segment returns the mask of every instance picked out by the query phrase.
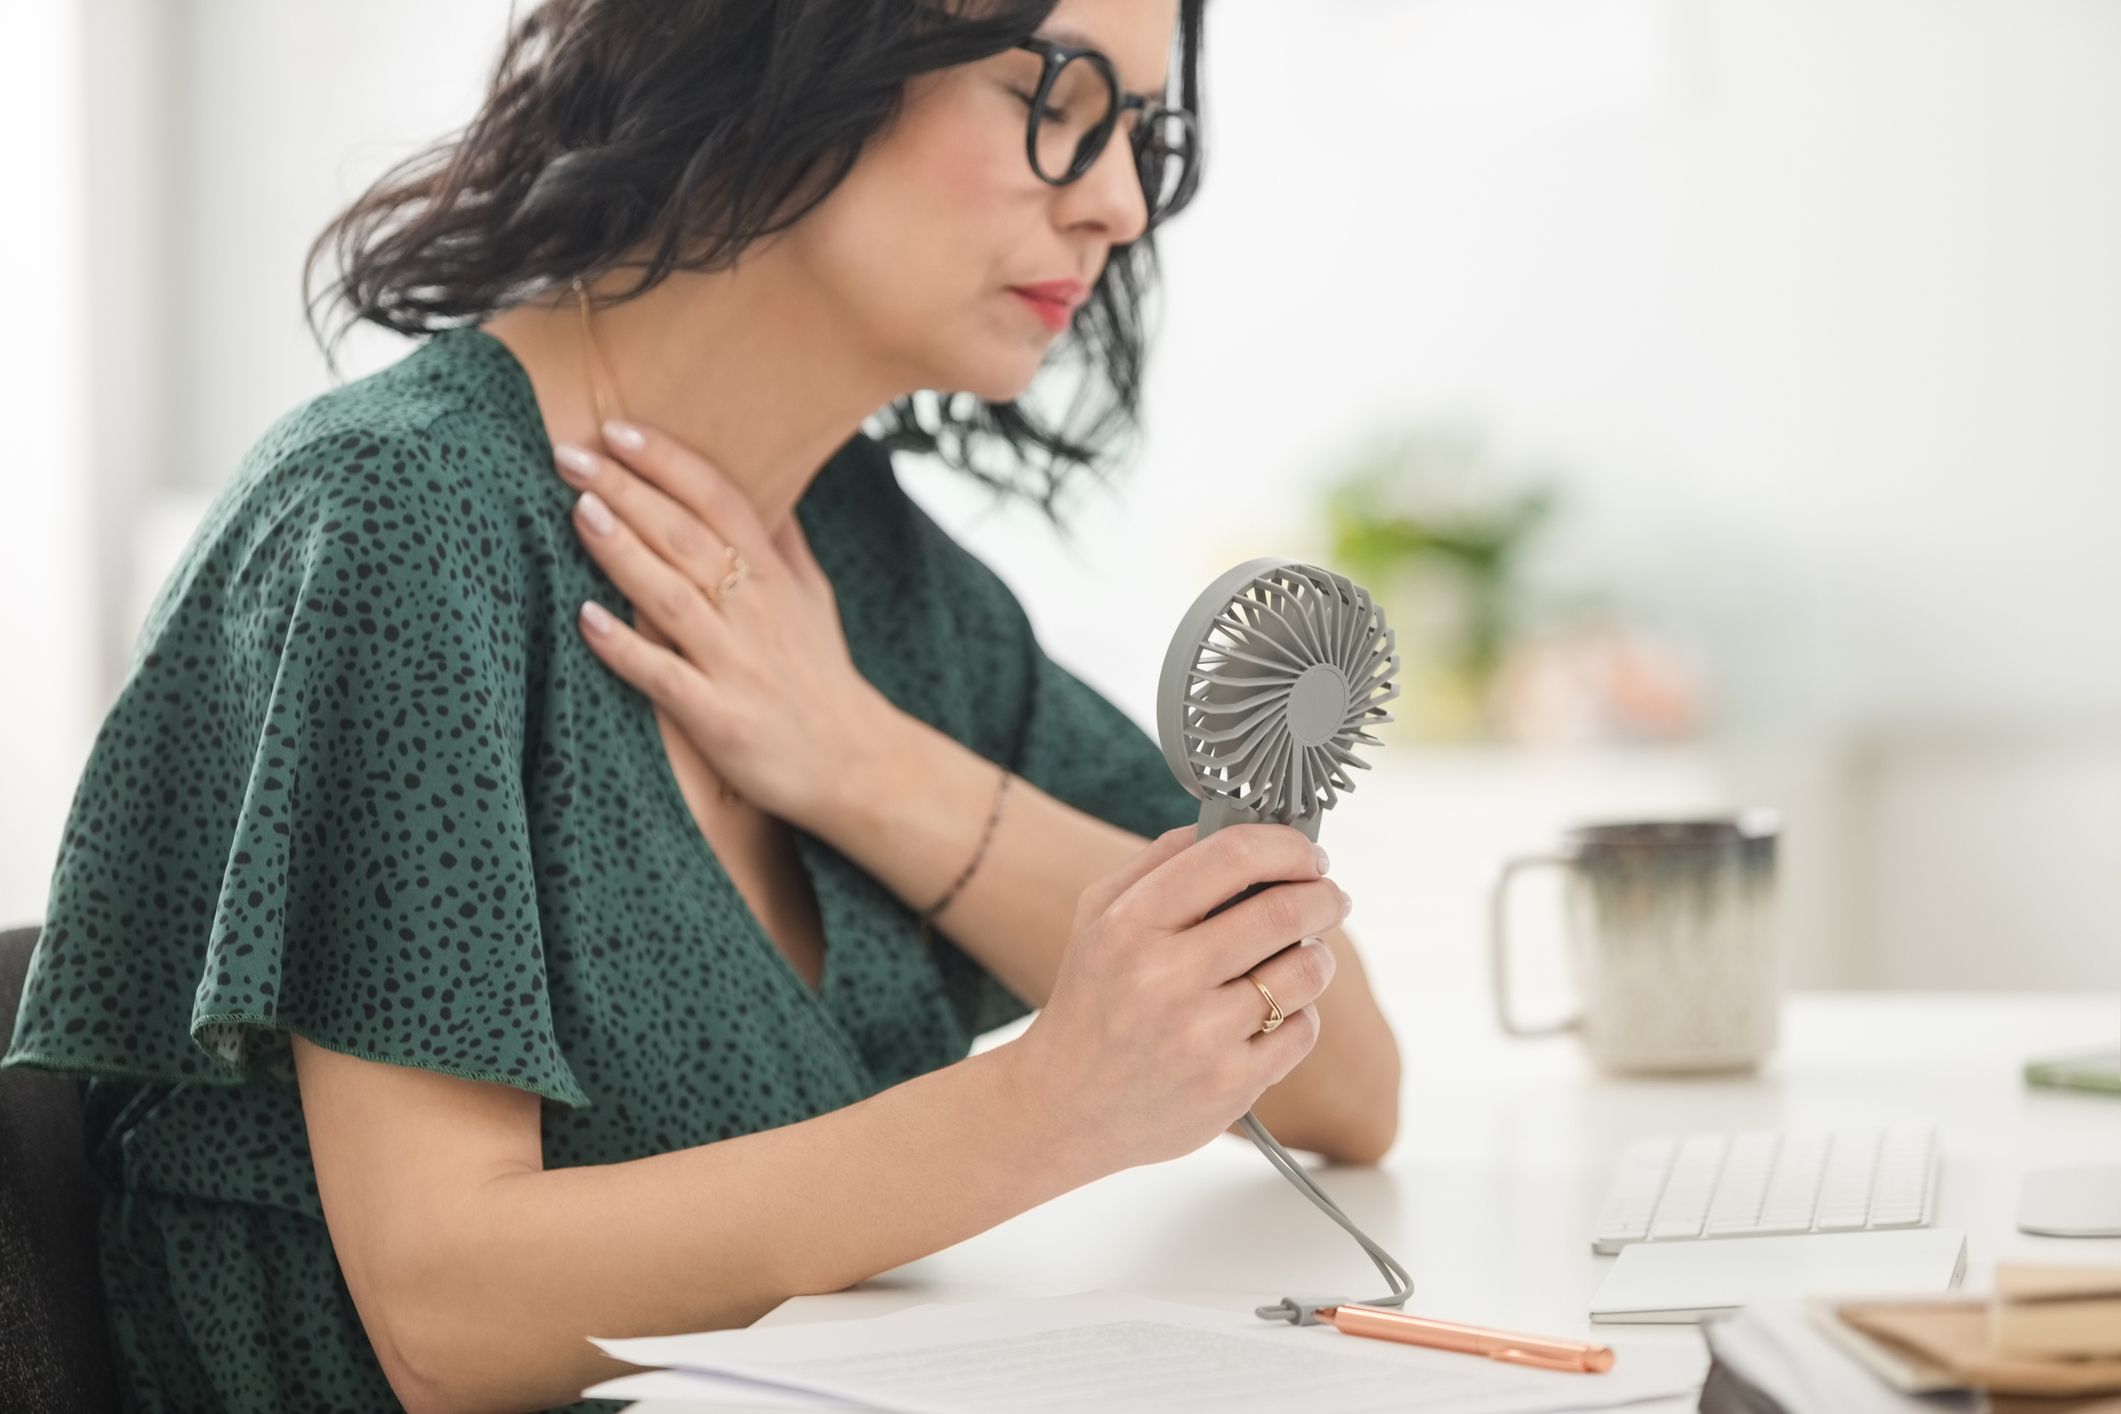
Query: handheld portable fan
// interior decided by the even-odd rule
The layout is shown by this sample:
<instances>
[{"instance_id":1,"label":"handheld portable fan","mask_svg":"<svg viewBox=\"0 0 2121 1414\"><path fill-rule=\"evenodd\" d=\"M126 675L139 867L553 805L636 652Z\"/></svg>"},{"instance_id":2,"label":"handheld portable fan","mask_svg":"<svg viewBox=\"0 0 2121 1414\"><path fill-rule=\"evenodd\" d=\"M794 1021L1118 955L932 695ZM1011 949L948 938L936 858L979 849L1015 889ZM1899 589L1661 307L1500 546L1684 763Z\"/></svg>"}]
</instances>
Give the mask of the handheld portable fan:
<instances>
[{"instance_id":1,"label":"handheld portable fan","mask_svg":"<svg viewBox=\"0 0 2121 1414\"><path fill-rule=\"evenodd\" d=\"M1261 557L1238 565L1210 583L1184 616L1166 653L1157 700L1157 726L1164 756L1183 788L1203 802L1197 839L1233 824L1267 822L1291 825L1316 842L1324 812L1355 787L1345 768L1371 769L1353 748L1382 744L1362 728L1393 720L1382 705L1399 695L1396 638L1369 594L1343 576L1293 560ZM1348 1218L1249 1111L1240 1124L1272 1165L1360 1244L1392 1287L1392 1294L1364 1304L1399 1307L1413 1289L1407 1271ZM1260 1317L1315 1325L1319 1308L1346 1304L1337 1298L1285 1297L1279 1304L1255 1308ZM1211 917L1270 885L1257 883L1215 908Z\"/></svg>"}]
</instances>

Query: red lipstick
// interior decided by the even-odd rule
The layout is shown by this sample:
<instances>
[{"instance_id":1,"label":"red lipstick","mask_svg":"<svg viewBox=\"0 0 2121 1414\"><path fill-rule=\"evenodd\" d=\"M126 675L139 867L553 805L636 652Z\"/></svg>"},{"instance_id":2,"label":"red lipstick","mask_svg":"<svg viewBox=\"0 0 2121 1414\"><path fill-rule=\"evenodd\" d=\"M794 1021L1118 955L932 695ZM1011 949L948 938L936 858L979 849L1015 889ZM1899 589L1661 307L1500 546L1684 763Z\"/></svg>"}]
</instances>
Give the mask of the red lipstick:
<instances>
[{"instance_id":1,"label":"red lipstick","mask_svg":"<svg viewBox=\"0 0 2121 1414\"><path fill-rule=\"evenodd\" d=\"M1067 327L1076 308L1088 297L1088 286L1079 280L1063 279L1009 287L1010 292L1018 297L1037 314L1050 330L1057 332Z\"/></svg>"}]
</instances>

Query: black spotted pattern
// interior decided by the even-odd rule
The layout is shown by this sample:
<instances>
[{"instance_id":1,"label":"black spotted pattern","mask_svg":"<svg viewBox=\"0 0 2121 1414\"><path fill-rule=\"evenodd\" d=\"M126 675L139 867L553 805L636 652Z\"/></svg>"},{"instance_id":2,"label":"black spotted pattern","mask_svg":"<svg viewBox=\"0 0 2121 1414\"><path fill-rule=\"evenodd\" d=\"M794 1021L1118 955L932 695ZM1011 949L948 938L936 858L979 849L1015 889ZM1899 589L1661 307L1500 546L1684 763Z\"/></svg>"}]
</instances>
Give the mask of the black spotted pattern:
<instances>
[{"instance_id":1,"label":"black spotted pattern","mask_svg":"<svg viewBox=\"0 0 2121 1414\"><path fill-rule=\"evenodd\" d=\"M573 624L584 597L631 612L576 539L527 374L498 339L472 327L435 335L389 368L311 399L268 428L215 501L153 605L74 795L7 1063L80 1073L103 1204L102 1274L132 1407L147 1410L377 1410L395 1406L347 1293L323 1221L287 1051L290 1031L357 1056L520 1087L541 1096L548 1167L621 1161L804 1120L965 1056L974 1035L1022 1015L1026 1007L945 937L923 946L907 904L819 838L794 834L825 923L826 979L813 990L766 936L693 822L668 764L650 703L594 659ZM884 450L858 435L821 469L797 511L836 592L856 665L897 705L1073 805L1145 835L1194 819L1195 809L1139 726L1044 653L1009 588L906 497Z\"/></svg>"}]
</instances>

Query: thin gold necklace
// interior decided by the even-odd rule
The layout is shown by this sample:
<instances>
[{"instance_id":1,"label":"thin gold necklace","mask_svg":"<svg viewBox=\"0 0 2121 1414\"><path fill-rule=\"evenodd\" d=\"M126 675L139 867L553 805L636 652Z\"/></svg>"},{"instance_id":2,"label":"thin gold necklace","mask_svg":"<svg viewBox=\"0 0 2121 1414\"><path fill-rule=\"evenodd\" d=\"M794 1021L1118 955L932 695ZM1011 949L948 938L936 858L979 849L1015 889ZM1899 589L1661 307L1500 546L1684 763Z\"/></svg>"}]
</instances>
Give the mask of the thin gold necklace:
<instances>
[{"instance_id":1,"label":"thin gold necklace","mask_svg":"<svg viewBox=\"0 0 2121 1414\"><path fill-rule=\"evenodd\" d=\"M588 292L578 276L569 283L575 295L582 328L585 357L585 376L589 385L599 427L624 413L615 410L617 406L616 388L594 331ZM726 804L743 804L744 796L702 759L701 764L716 784L721 801ZM612 394L608 404L605 392L606 383L612 384Z\"/></svg>"}]
</instances>

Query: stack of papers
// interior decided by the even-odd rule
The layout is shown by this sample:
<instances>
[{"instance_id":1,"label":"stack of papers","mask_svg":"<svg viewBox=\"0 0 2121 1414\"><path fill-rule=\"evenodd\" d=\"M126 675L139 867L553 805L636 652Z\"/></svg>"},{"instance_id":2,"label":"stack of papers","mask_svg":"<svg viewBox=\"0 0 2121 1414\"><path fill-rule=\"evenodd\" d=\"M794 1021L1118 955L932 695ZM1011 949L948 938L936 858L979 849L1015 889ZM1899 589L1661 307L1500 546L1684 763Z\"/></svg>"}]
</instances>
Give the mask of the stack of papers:
<instances>
[{"instance_id":1,"label":"stack of papers","mask_svg":"<svg viewBox=\"0 0 2121 1414\"><path fill-rule=\"evenodd\" d=\"M2121 1291L2121 1270L2004 1264L1997 1266L1997 1295L1990 1300L1843 1301L1821 1315L1827 1330L1901 1389L1956 1388L2032 1399L2097 1398L2110 1409L2120 1407L2121 1379L2121 1330L2109 1304Z\"/></svg>"},{"instance_id":2,"label":"stack of papers","mask_svg":"<svg viewBox=\"0 0 2121 1414\"><path fill-rule=\"evenodd\" d=\"M2002 1264L1997 1273L1998 1299L1810 1300L1761 1303L1704 1327L1714 1360L1699 1409L1708 1414L1974 1414L2000 1404L1999 1395L2058 1413L2077 1407L2121 1408L2121 1354L2101 1356L2100 1349L2121 1352L2121 1325L2100 1305L2121 1290L2121 1272Z\"/></svg>"},{"instance_id":3,"label":"stack of papers","mask_svg":"<svg viewBox=\"0 0 2121 1414\"><path fill-rule=\"evenodd\" d=\"M651 1370L606 1381L583 1392L589 1397L634 1400L636 1411L866 1409L915 1414L1063 1414L1092 1408L1102 1414L1248 1414L1447 1410L1454 1414L1519 1414L1606 1408L1698 1391L1707 1360L1700 1349L1650 1345L1616 1350L1616 1364L1604 1375L1549 1372L1466 1355L1346 1335L1326 1325L1296 1328L1252 1316L1103 1291L920 1306L869 1319L594 1342L608 1354Z\"/></svg>"},{"instance_id":4,"label":"stack of papers","mask_svg":"<svg viewBox=\"0 0 2121 1414\"><path fill-rule=\"evenodd\" d=\"M1831 1331L1816 1302L1789 1300L1753 1304L1738 1315L1710 1322L1703 1328L1716 1362L1699 1407L1703 1414L1977 1414L1987 1406L1981 1398L1922 1378L1920 1371L1895 1372L1890 1376Z\"/></svg>"},{"instance_id":5,"label":"stack of papers","mask_svg":"<svg viewBox=\"0 0 2121 1414\"><path fill-rule=\"evenodd\" d=\"M1994 1354L2022 1359L2121 1360L2121 1269L2002 1263L1996 1273L1994 1302L1989 1313L1988 1332Z\"/></svg>"}]
</instances>

